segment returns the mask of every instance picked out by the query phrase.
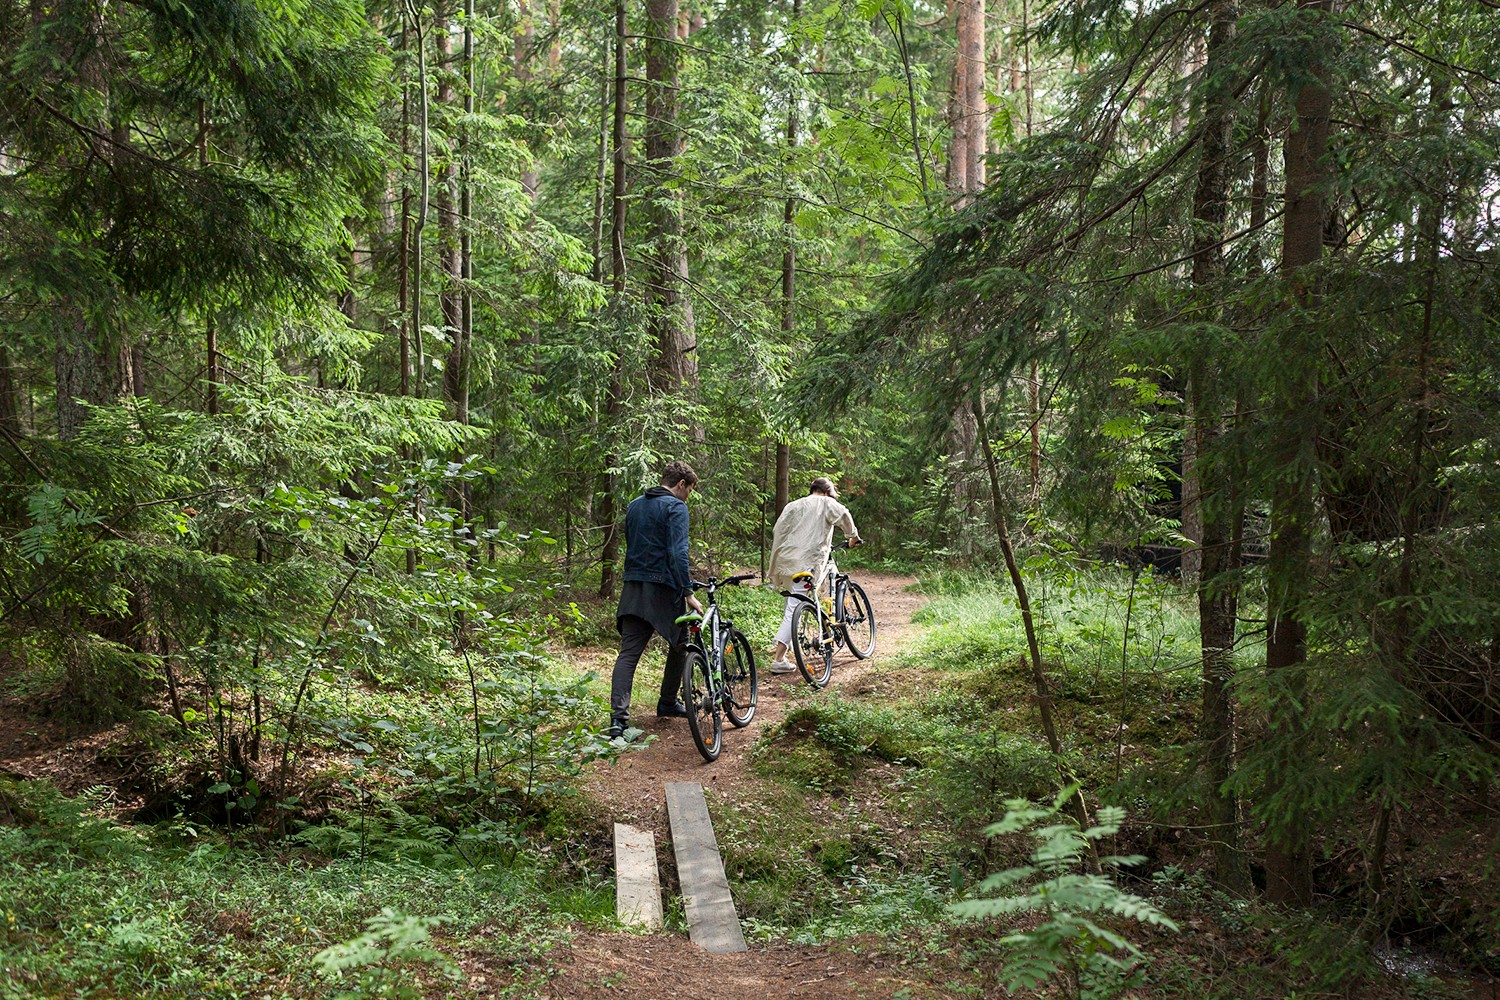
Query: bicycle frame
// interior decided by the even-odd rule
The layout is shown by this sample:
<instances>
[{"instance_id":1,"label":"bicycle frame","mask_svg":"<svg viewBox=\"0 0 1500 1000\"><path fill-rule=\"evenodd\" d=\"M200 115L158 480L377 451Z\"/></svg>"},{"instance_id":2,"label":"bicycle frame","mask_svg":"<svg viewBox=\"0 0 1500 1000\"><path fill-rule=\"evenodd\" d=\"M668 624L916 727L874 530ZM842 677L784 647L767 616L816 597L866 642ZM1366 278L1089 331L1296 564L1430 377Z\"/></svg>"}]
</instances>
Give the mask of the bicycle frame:
<instances>
[{"instance_id":1,"label":"bicycle frame","mask_svg":"<svg viewBox=\"0 0 1500 1000\"><path fill-rule=\"evenodd\" d=\"M722 684L722 667L725 650L733 624L731 620L724 617L716 601L716 591L722 582L711 580L702 586L707 590L707 605L700 621L689 626L690 639L688 645L696 647L709 662L715 684ZM710 639L707 645L702 641L702 634L707 629Z\"/></svg>"},{"instance_id":2,"label":"bicycle frame","mask_svg":"<svg viewBox=\"0 0 1500 1000\"><path fill-rule=\"evenodd\" d=\"M735 728L742 728L750 722L755 712L756 686L754 661L747 644L718 603L716 593L720 586L734 586L755 576L751 574L704 582L693 581L693 588L707 590L706 606L701 611L681 616L677 620L689 631L687 663L682 682L684 703L688 708L688 723L695 743L706 760L717 760L721 745L723 720L727 719ZM731 643L736 647L733 677L731 682L729 659ZM737 652L744 645L744 658ZM748 684L748 700L742 701L747 689Z\"/></svg>"},{"instance_id":3,"label":"bicycle frame","mask_svg":"<svg viewBox=\"0 0 1500 1000\"><path fill-rule=\"evenodd\" d=\"M810 593L786 592L786 596L815 607L821 633L827 634L830 630L829 613L830 607L833 615L832 625L839 626L843 624L845 614L844 599L850 574L839 572L831 553L823 577ZM843 645L835 627L835 641L839 646ZM827 608L823 603L825 596L831 602Z\"/></svg>"}]
</instances>

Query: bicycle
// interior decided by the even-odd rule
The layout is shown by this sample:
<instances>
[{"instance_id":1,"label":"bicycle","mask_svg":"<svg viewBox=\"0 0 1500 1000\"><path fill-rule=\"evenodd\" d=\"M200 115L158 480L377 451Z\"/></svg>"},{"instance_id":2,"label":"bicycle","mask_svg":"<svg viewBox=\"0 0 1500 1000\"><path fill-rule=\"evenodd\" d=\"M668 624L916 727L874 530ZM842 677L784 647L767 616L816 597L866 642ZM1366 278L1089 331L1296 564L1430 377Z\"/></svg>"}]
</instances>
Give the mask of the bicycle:
<instances>
[{"instance_id":1,"label":"bicycle","mask_svg":"<svg viewBox=\"0 0 1500 1000\"><path fill-rule=\"evenodd\" d=\"M741 728L749 724L756 712L758 681L751 643L717 604L716 592L719 587L734 586L757 577L753 573L719 580L692 581L693 589L707 589L707 606L702 614L691 612L676 619L677 624L688 627L689 635L682 685L682 698L688 712L687 719L690 731L701 755L709 762L718 759L722 746L723 719L726 715L734 727Z\"/></svg>"},{"instance_id":2,"label":"bicycle","mask_svg":"<svg viewBox=\"0 0 1500 1000\"><path fill-rule=\"evenodd\" d=\"M863 660L873 655L876 643L876 622L868 596L861 586L844 573L838 571L830 553L827 574L829 592L823 595L822 586L812 587L812 573L794 574L793 581L801 583L809 592L787 594L803 603L794 614L792 648L796 664L803 679L815 688L825 687L831 678L833 656L836 650L847 647L857 659ZM837 551L850 547L847 538L833 549Z\"/></svg>"}]
</instances>

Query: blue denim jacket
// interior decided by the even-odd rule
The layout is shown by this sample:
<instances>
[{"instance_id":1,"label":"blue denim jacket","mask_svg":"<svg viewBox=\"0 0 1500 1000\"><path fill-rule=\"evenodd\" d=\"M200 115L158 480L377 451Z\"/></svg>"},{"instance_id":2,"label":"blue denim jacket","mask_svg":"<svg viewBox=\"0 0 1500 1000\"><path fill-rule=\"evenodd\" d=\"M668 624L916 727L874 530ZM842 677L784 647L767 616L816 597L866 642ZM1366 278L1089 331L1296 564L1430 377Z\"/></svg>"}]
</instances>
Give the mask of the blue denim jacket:
<instances>
[{"instance_id":1,"label":"blue denim jacket","mask_svg":"<svg viewBox=\"0 0 1500 1000\"><path fill-rule=\"evenodd\" d=\"M691 591L688 556L689 542L689 517L687 505L661 485L648 489L628 505L625 522L625 552L623 580L664 584L674 588L679 598L685 598Z\"/></svg>"}]
</instances>

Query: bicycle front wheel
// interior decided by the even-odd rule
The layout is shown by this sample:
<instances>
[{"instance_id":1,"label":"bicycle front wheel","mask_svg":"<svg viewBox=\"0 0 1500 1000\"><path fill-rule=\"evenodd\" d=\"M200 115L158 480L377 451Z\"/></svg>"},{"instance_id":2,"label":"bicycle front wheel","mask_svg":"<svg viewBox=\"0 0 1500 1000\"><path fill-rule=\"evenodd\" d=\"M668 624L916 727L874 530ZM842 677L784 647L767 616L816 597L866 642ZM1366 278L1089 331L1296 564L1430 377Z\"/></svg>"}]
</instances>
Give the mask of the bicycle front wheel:
<instances>
[{"instance_id":1,"label":"bicycle front wheel","mask_svg":"<svg viewBox=\"0 0 1500 1000\"><path fill-rule=\"evenodd\" d=\"M876 623L868 596L859 584L848 580L842 600L841 623L850 650L856 658L863 660L873 655L876 645Z\"/></svg>"},{"instance_id":2,"label":"bicycle front wheel","mask_svg":"<svg viewBox=\"0 0 1500 1000\"><path fill-rule=\"evenodd\" d=\"M709 762L716 760L721 750L723 710L719 695L713 682L709 663L702 651L695 648L689 652L683 675L682 698L687 710L687 721L694 741L701 755Z\"/></svg>"},{"instance_id":3,"label":"bicycle front wheel","mask_svg":"<svg viewBox=\"0 0 1500 1000\"><path fill-rule=\"evenodd\" d=\"M729 721L737 728L746 726L754 718L757 702L758 682L753 652L750 642L743 633L736 629L731 631L724 653L723 674L723 700Z\"/></svg>"},{"instance_id":4,"label":"bicycle front wheel","mask_svg":"<svg viewBox=\"0 0 1500 1000\"><path fill-rule=\"evenodd\" d=\"M817 610L812 604L801 604L796 611L793 628L793 649L795 661L804 680L815 688L822 688L827 684L831 676L834 647L832 629L825 629Z\"/></svg>"}]
</instances>

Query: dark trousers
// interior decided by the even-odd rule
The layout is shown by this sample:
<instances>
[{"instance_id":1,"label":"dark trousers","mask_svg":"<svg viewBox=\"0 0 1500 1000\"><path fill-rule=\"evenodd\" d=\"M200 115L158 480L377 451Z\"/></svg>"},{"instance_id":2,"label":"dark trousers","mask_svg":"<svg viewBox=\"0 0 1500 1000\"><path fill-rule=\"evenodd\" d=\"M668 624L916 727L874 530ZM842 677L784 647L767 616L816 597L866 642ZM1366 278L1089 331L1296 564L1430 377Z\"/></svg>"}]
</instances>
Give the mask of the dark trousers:
<instances>
[{"instance_id":1,"label":"dark trousers","mask_svg":"<svg viewBox=\"0 0 1500 1000\"><path fill-rule=\"evenodd\" d=\"M633 682L637 666L645 648L656 631L648 622L631 614L619 617L620 649L613 669L610 702L612 720L623 722L628 720ZM676 701L681 683L681 676L686 657L682 643L670 643L664 669L659 704L671 705Z\"/></svg>"}]
</instances>

